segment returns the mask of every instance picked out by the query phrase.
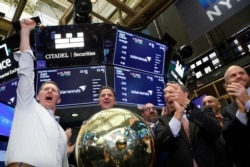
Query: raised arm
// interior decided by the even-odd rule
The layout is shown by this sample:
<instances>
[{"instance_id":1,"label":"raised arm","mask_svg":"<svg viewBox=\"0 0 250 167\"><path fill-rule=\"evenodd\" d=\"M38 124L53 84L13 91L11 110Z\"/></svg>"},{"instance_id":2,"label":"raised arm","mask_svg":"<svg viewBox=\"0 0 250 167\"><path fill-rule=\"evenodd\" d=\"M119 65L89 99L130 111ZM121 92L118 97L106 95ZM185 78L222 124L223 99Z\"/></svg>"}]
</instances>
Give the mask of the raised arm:
<instances>
[{"instance_id":1,"label":"raised arm","mask_svg":"<svg viewBox=\"0 0 250 167\"><path fill-rule=\"evenodd\" d=\"M23 19L23 21L22 19L20 23L21 25L21 30L20 34L21 36L20 47L20 51L22 52L26 50L30 50L31 49L30 46L30 41L29 36L30 38L30 32L35 28L36 24L36 22L34 20L30 19Z\"/></svg>"}]
</instances>

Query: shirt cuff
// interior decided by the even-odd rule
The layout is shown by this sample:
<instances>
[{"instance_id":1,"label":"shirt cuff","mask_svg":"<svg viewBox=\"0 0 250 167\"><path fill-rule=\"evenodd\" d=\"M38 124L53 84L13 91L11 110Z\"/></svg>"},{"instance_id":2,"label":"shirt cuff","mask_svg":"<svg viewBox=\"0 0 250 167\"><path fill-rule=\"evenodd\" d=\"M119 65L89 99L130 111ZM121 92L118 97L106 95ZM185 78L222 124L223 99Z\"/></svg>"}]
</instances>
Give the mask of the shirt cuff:
<instances>
[{"instance_id":1,"label":"shirt cuff","mask_svg":"<svg viewBox=\"0 0 250 167\"><path fill-rule=\"evenodd\" d=\"M173 117L172 118L169 123L170 128L174 137L178 136L179 132L181 128L181 121L180 121L177 119Z\"/></svg>"},{"instance_id":2,"label":"shirt cuff","mask_svg":"<svg viewBox=\"0 0 250 167\"><path fill-rule=\"evenodd\" d=\"M237 111L236 116L236 117L242 124L247 125L247 114L242 112Z\"/></svg>"}]
</instances>

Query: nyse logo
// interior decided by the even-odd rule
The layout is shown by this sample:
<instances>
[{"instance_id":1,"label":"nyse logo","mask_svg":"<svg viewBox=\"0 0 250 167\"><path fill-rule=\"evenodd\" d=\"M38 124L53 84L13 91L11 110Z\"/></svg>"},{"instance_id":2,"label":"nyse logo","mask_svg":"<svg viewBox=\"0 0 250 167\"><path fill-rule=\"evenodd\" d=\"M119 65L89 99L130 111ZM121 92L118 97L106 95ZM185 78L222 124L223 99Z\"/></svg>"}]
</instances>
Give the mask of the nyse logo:
<instances>
[{"instance_id":1,"label":"nyse logo","mask_svg":"<svg viewBox=\"0 0 250 167\"><path fill-rule=\"evenodd\" d=\"M200 5L205 9L207 9L217 1L218 0L199 0Z\"/></svg>"},{"instance_id":2,"label":"nyse logo","mask_svg":"<svg viewBox=\"0 0 250 167\"><path fill-rule=\"evenodd\" d=\"M231 0L218 0L220 1L216 0L199 0L200 5L206 10L206 13L208 17L211 22L215 20L215 17L219 17L223 15L223 9L225 9L229 10L233 8L232 2L231 4ZM232 1L239 2L241 1L239 0L232 0Z\"/></svg>"}]
</instances>

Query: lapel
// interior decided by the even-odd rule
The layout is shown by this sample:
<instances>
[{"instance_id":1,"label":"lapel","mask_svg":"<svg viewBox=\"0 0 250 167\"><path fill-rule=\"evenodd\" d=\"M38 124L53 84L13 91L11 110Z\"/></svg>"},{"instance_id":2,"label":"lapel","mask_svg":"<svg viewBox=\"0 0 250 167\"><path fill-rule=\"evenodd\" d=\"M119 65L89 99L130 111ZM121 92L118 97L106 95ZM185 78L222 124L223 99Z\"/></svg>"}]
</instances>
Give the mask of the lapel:
<instances>
[{"instance_id":1,"label":"lapel","mask_svg":"<svg viewBox=\"0 0 250 167\"><path fill-rule=\"evenodd\" d=\"M196 127L195 123L194 123L191 121L189 121L189 125L190 137L191 144L195 135L195 125Z\"/></svg>"}]
</instances>

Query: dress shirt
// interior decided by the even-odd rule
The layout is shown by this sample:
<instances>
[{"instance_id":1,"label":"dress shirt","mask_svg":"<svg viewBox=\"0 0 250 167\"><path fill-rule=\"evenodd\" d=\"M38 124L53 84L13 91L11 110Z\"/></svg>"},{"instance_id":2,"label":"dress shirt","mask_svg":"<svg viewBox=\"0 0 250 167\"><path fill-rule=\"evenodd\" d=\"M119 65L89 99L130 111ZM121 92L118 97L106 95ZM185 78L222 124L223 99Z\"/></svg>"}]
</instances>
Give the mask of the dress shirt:
<instances>
[{"instance_id":1,"label":"dress shirt","mask_svg":"<svg viewBox=\"0 0 250 167\"><path fill-rule=\"evenodd\" d=\"M247 118L248 120L247 115L247 113L243 113L238 110L237 109L236 116L237 118L242 124L247 125L247 120L248 122ZM245 109L247 110L248 113L250 109L250 101L249 99L245 105ZM250 87L246 90L248 91L248 95L250 96Z\"/></svg>"},{"instance_id":2,"label":"dress shirt","mask_svg":"<svg viewBox=\"0 0 250 167\"><path fill-rule=\"evenodd\" d=\"M245 107L249 113L250 107L250 98L245 105ZM250 87L246 90L248 91L248 95L250 96Z\"/></svg>"},{"instance_id":3,"label":"dress shirt","mask_svg":"<svg viewBox=\"0 0 250 167\"><path fill-rule=\"evenodd\" d=\"M6 160L5 162L6 166L11 163L16 162L22 162L27 163L34 166L41 167L68 167L67 148L67 138L65 132L55 119L55 117L51 110L48 110L38 103L34 97L35 96L34 85L34 58L33 54L31 50L28 50L21 53L15 53L15 58L19 63L19 68L18 72L19 80L17 90L17 99L13 121L9 141L7 148Z\"/></svg>"},{"instance_id":4,"label":"dress shirt","mask_svg":"<svg viewBox=\"0 0 250 167\"><path fill-rule=\"evenodd\" d=\"M146 121L148 125L149 125L153 132L155 132L156 128L156 124L157 125L159 121L158 121L155 123L150 122Z\"/></svg>"},{"instance_id":5,"label":"dress shirt","mask_svg":"<svg viewBox=\"0 0 250 167\"><path fill-rule=\"evenodd\" d=\"M180 121L174 117L173 116L169 123L169 125L174 137L177 137L178 136L181 129L181 121ZM184 114L183 117L185 119L188 121L186 114Z\"/></svg>"}]
</instances>

